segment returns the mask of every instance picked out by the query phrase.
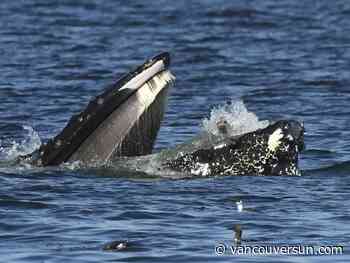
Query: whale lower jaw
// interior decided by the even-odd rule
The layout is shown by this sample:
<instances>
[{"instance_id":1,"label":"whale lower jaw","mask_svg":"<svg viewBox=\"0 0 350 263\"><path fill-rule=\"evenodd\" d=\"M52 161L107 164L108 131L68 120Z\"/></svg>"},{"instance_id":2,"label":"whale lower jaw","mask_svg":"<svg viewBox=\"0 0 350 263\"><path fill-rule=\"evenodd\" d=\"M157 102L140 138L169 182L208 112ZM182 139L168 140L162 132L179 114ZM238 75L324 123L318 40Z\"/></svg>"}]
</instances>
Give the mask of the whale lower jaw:
<instances>
[{"instance_id":1,"label":"whale lower jaw","mask_svg":"<svg viewBox=\"0 0 350 263\"><path fill-rule=\"evenodd\" d=\"M103 121L95 131L82 143L78 149L68 160L70 162L79 161L85 164L92 165L100 165L121 156L136 156L148 154L152 152L153 147L166 106L168 90L170 85L174 82L175 78L168 69L157 74L140 87L131 97Z\"/></svg>"}]
</instances>

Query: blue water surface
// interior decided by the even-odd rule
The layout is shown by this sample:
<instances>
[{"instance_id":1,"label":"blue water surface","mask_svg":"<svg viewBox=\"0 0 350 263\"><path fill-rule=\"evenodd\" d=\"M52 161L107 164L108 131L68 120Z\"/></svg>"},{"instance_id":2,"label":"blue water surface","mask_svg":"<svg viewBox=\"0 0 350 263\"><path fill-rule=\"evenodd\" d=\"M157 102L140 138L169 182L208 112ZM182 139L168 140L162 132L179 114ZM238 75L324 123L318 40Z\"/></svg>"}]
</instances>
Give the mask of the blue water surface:
<instances>
[{"instance_id":1,"label":"blue water surface","mask_svg":"<svg viewBox=\"0 0 350 263\"><path fill-rule=\"evenodd\" d=\"M307 149L301 156L302 177L236 177L177 180L130 178L122 174L93 170L71 170L62 168L34 169L0 167L0 262L230 262L234 260L241 262L349 262L350 220L350 72L350 2L345 0L295 1L289 0L203 1L123 1L45 0L18 1L2 0L0 6L0 145L6 153L13 145L13 141L20 142L28 136L22 125L32 126L44 141L58 133L65 125L71 115L78 112L107 84L161 51L169 51L172 56L171 69L178 79L169 96L168 109L158 137L156 149L168 148L192 138L200 131L202 118L208 117L211 108L239 98L262 119L296 119L305 123ZM221 242L230 245L234 236L233 227L241 224L246 244L253 243L344 245L344 255L294 257L288 256L216 256L214 247ZM103 251L104 244L116 240L128 240L131 247L121 252ZM246 209L239 213L235 203L241 199Z\"/></svg>"}]
</instances>

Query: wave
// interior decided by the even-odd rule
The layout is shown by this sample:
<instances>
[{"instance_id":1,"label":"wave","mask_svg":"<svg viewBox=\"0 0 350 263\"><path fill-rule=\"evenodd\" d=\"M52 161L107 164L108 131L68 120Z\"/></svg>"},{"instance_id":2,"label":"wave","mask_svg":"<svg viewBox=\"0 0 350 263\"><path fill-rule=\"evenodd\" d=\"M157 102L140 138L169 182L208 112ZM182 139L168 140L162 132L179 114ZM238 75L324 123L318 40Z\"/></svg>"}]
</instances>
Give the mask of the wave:
<instances>
[{"instance_id":1,"label":"wave","mask_svg":"<svg viewBox=\"0 0 350 263\"><path fill-rule=\"evenodd\" d=\"M342 162L338 163L328 166L315 169L305 170L303 173L303 175L326 175L328 176L333 174L334 175L349 175L350 173L350 161L344 161L346 162Z\"/></svg>"},{"instance_id":2,"label":"wave","mask_svg":"<svg viewBox=\"0 0 350 263\"><path fill-rule=\"evenodd\" d=\"M330 156L328 155L332 156L336 154L336 152L330 150L322 149L308 149L304 151L303 152L304 155L308 154L306 155L325 156Z\"/></svg>"}]
</instances>

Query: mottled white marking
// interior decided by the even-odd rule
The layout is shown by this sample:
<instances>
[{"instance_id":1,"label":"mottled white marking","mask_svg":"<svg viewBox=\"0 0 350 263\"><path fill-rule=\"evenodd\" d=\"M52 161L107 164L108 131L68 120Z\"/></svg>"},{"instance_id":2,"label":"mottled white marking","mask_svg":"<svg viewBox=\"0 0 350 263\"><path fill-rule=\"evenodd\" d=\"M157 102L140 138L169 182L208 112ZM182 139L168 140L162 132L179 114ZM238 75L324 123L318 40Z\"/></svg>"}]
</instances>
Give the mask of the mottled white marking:
<instances>
[{"instance_id":1,"label":"mottled white marking","mask_svg":"<svg viewBox=\"0 0 350 263\"><path fill-rule=\"evenodd\" d=\"M207 163L197 163L195 168L191 169L191 173L195 175L200 175L205 176L209 175L211 171L209 167L209 164Z\"/></svg>"},{"instance_id":2,"label":"mottled white marking","mask_svg":"<svg viewBox=\"0 0 350 263\"><path fill-rule=\"evenodd\" d=\"M268 143L268 149L271 151L276 151L276 148L281 144L280 139L283 138L283 134L281 129L279 128L278 128L269 136Z\"/></svg>"},{"instance_id":3,"label":"mottled white marking","mask_svg":"<svg viewBox=\"0 0 350 263\"><path fill-rule=\"evenodd\" d=\"M214 146L214 150L216 150L224 147L227 145L224 143L222 144L221 144Z\"/></svg>"}]
</instances>

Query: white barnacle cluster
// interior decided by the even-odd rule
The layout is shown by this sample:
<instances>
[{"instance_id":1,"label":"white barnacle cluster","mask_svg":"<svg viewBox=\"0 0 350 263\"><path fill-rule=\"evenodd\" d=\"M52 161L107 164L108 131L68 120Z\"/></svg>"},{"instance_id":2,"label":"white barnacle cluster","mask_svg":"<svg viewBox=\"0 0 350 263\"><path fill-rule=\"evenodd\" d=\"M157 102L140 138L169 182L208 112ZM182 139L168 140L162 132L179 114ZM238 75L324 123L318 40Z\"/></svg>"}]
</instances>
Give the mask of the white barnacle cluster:
<instances>
[{"instance_id":1,"label":"white barnacle cluster","mask_svg":"<svg viewBox=\"0 0 350 263\"><path fill-rule=\"evenodd\" d=\"M268 149L273 152L277 150L277 149L281 143L281 140L283 137L284 136L282 130L279 128L278 128L269 136L268 141Z\"/></svg>"},{"instance_id":2,"label":"white barnacle cluster","mask_svg":"<svg viewBox=\"0 0 350 263\"><path fill-rule=\"evenodd\" d=\"M302 175L300 170L293 164L293 166L291 168L291 174L297 176L301 176Z\"/></svg>"},{"instance_id":3,"label":"white barnacle cluster","mask_svg":"<svg viewBox=\"0 0 350 263\"><path fill-rule=\"evenodd\" d=\"M285 174L290 175L297 176L301 176L301 172L300 171L294 163L292 164L285 169Z\"/></svg>"},{"instance_id":4,"label":"white barnacle cluster","mask_svg":"<svg viewBox=\"0 0 350 263\"><path fill-rule=\"evenodd\" d=\"M277 132L275 131L270 136L254 134L246 138L245 137L244 147L239 149L235 149L229 154L230 160L229 165L224 166L219 170L223 171L219 174L234 175L249 174L260 175L264 175L266 167L270 162L272 163L278 159L275 155L277 147L281 147L282 143L281 138L284 136L280 128Z\"/></svg>"}]
</instances>

